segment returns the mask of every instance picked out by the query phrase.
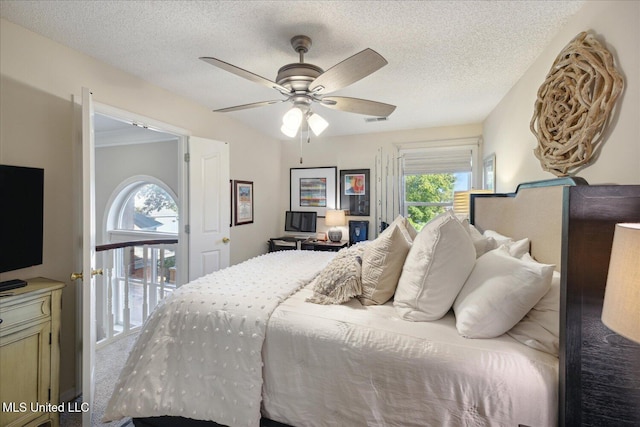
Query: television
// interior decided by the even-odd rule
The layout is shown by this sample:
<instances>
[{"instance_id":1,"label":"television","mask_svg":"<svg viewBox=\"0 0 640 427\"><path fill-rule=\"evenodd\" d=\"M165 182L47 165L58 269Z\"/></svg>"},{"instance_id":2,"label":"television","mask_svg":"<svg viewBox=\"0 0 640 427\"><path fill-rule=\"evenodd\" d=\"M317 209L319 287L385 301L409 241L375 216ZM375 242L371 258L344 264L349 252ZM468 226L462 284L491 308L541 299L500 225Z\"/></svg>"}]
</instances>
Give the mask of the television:
<instances>
[{"instance_id":1,"label":"television","mask_svg":"<svg viewBox=\"0 0 640 427\"><path fill-rule=\"evenodd\" d=\"M291 211L286 211L285 222L285 232L308 233L316 233L317 212Z\"/></svg>"},{"instance_id":2,"label":"television","mask_svg":"<svg viewBox=\"0 0 640 427\"><path fill-rule=\"evenodd\" d=\"M2 203L0 210L0 273L42 264L43 260L43 218L44 170L36 168L0 165L0 199Z\"/></svg>"}]
</instances>

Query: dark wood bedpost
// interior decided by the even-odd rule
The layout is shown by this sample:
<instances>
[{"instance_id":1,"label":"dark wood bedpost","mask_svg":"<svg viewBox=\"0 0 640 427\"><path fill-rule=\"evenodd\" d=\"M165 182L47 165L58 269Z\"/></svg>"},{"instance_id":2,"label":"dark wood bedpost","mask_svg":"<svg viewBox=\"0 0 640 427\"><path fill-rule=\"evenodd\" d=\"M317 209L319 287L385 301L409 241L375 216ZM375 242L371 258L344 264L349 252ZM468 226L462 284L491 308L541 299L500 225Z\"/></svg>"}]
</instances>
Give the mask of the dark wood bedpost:
<instances>
[{"instance_id":1,"label":"dark wood bedpost","mask_svg":"<svg viewBox=\"0 0 640 427\"><path fill-rule=\"evenodd\" d=\"M640 186L607 186L581 186L565 187L564 194L562 265L563 272L561 293L560 332L560 366L559 426L569 426L640 425L640 346L608 329L601 321L601 314L615 224L623 222L640 222Z\"/></svg>"}]
</instances>

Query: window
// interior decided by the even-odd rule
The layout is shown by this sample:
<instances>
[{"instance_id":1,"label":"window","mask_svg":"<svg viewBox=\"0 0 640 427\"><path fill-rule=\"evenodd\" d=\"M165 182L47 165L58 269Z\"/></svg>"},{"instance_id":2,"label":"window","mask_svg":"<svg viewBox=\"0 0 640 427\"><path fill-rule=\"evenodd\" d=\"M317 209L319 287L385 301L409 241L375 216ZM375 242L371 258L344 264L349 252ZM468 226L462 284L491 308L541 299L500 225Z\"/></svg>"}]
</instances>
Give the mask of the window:
<instances>
[{"instance_id":1,"label":"window","mask_svg":"<svg viewBox=\"0 0 640 427\"><path fill-rule=\"evenodd\" d=\"M473 185L473 160L475 152L475 146L461 146L430 148L400 150L401 194L401 213L407 218L418 231L429 221L439 214L453 207L454 191L463 191L471 189Z\"/></svg>"},{"instance_id":2,"label":"window","mask_svg":"<svg viewBox=\"0 0 640 427\"><path fill-rule=\"evenodd\" d=\"M120 206L117 222L115 228L119 230L144 231L148 232L178 234L178 212L177 205L173 197L164 189L156 184L143 182L136 186L125 189L126 193Z\"/></svg>"},{"instance_id":3,"label":"window","mask_svg":"<svg viewBox=\"0 0 640 427\"><path fill-rule=\"evenodd\" d=\"M176 255L177 243L160 243L158 240L177 240L179 233L179 216L177 198L167 185L159 180L149 176L137 176L128 179L117 188L107 206L105 243L121 243L124 247L102 251L102 262L106 273L99 281L97 300L102 317L98 319L98 340L112 337L121 333L127 333L143 324L148 315L158 302L174 291L178 284L177 275L180 265Z\"/></svg>"}]
</instances>

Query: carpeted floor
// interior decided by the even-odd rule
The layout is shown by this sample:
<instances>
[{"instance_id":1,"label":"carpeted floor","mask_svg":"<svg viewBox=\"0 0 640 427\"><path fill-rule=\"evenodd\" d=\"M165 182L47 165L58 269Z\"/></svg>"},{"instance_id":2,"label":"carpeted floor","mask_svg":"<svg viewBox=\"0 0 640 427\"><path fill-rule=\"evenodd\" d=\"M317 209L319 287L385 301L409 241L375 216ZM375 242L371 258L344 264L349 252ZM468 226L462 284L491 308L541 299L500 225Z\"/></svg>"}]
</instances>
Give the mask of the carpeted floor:
<instances>
[{"instance_id":1,"label":"carpeted floor","mask_svg":"<svg viewBox=\"0 0 640 427\"><path fill-rule=\"evenodd\" d=\"M121 370L125 363L130 350L138 334L133 334L119 340L96 351L96 365L95 376L96 386L94 398L93 413L91 426L104 427L128 427L133 425L129 419L106 423L101 422L105 409ZM60 416L60 427L82 427L82 413L62 413ZM81 401L80 397L77 401Z\"/></svg>"}]
</instances>

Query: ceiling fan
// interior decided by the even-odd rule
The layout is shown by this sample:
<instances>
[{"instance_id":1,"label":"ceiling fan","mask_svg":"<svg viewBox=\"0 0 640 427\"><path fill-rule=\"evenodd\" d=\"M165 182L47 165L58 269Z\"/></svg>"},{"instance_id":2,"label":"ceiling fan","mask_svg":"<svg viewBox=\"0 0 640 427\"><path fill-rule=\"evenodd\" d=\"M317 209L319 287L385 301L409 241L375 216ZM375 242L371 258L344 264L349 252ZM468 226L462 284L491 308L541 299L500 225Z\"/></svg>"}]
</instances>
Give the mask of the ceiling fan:
<instances>
[{"instance_id":1,"label":"ceiling fan","mask_svg":"<svg viewBox=\"0 0 640 427\"><path fill-rule=\"evenodd\" d=\"M286 136L295 137L304 118L316 136L326 129L329 123L310 109L313 102L337 110L378 117L387 117L395 110L396 106L365 99L327 95L358 81L386 65L387 61L379 54L371 49L366 49L344 60L325 71L315 65L304 62L304 55L308 52L312 42L308 36L298 35L291 39L291 45L299 55L299 62L285 65L279 69L275 82L263 77L213 57L199 57L203 61L236 75L279 91L286 98L258 102L214 110L216 112L229 112L259 107L289 101L294 105L284 116L281 130Z\"/></svg>"}]
</instances>

